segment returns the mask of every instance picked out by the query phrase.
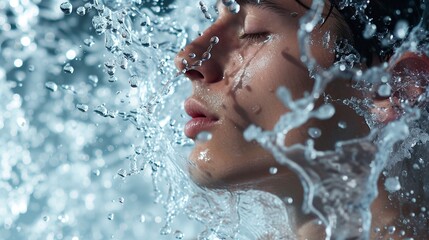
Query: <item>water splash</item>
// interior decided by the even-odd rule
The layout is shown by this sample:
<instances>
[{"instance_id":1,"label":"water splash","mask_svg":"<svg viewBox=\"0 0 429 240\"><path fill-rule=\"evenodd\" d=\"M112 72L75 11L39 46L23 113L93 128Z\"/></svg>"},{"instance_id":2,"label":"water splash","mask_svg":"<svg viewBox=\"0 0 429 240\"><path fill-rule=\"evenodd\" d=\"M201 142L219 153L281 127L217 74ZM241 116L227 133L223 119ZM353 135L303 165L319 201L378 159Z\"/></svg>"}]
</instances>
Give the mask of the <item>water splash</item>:
<instances>
[{"instance_id":1,"label":"water splash","mask_svg":"<svg viewBox=\"0 0 429 240\"><path fill-rule=\"evenodd\" d=\"M177 106L189 90L181 74L177 74L171 60L191 37L204 28L205 20L212 20L207 6L201 2L191 7L182 2L156 1L105 1L79 2L73 7L70 3L15 1L0 4L0 19L4 22L0 42L2 46L0 76L2 99L0 129L6 133L0 135L2 201L8 205L0 210L0 237L21 239L60 238L73 235L94 239L143 237L154 239L197 235L201 238L251 239L268 237L294 239L285 202L270 194L254 191L213 191L195 186L184 172L186 161L182 150L191 144L182 134L183 119ZM329 69L321 68L311 55L311 32L322 22L323 0L312 2L311 9L300 21L301 61L306 64L315 80L314 90L305 98L293 101L286 88L277 89L278 96L292 111L282 117L273 131L265 131L254 125L244 132L247 139L257 141L274 155L278 161L298 173L305 187L304 211L315 213L326 227L327 238L344 239L351 237L365 238L369 232L370 215L367 210L377 194L377 179L384 169L392 169L406 157L411 156L412 148L429 140L424 123L414 123L423 113L403 102L405 117L389 124L380 131L373 130L367 138L338 143L334 151L324 152L315 150L311 140L305 145L284 147L284 134L312 119L330 119L336 111L332 104L317 106L314 100L323 95L324 88L337 76L352 76L359 89L385 96L398 84L394 79L386 78L387 65L363 71L351 69L359 62L359 55L345 42L336 47L341 59ZM415 51L428 34L420 28L409 29L406 23L397 23L393 36L405 40L392 59L392 63L406 50ZM339 8L352 7L357 9L355 16L370 26L364 34L368 39L381 36L364 13L368 1L340 1ZM215 45L222 40L214 35L202 56L192 56L193 63L184 62L186 70L201 66L216 53ZM385 187L411 201L416 198L403 193L412 189L398 179L391 176L385 180ZM203 18L178 19L165 14L175 10ZM371 103L350 99L346 103L361 111ZM240 5L233 1L221 1L233 13L240 12ZM416 172L425 172L426 160L416 162ZM186 215L202 224L180 224ZM312 128L308 134L315 139L325 133ZM400 232L395 226L388 226L388 233ZM369 114L365 116L372 127L376 125ZM340 128L351 128L344 122L338 122ZM278 170L274 167L268 170L274 176ZM195 22L201 25L199 29L192 31ZM199 140L210 141L207 133ZM153 211L143 209L141 205L153 207ZM158 205L150 205L154 197ZM421 52L429 53L426 47ZM420 27L428 22L423 20Z\"/></svg>"}]
</instances>

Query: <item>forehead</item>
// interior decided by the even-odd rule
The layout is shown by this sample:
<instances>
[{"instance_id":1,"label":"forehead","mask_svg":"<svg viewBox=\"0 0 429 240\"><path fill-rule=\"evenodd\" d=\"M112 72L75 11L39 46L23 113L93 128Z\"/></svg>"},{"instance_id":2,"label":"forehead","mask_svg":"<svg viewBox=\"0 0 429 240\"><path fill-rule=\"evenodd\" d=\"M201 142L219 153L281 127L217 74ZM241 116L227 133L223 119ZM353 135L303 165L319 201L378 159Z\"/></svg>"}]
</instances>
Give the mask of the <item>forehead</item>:
<instances>
[{"instance_id":1,"label":"forehead","mask_svg":"<svg viewBox=\"0 0 429 240\"><path fill-rule=\"evenodd\" d=\"M305 8L303 8L302 4L307 5L307 2L312 1L308 0L235 0L242 8L249 6L254 7L265 9L281 14L293 12L302 12L308 10ZM220 9L225 7L221 0L217 0L216 2L216 6Z\"/></svg>"}]
</instances>

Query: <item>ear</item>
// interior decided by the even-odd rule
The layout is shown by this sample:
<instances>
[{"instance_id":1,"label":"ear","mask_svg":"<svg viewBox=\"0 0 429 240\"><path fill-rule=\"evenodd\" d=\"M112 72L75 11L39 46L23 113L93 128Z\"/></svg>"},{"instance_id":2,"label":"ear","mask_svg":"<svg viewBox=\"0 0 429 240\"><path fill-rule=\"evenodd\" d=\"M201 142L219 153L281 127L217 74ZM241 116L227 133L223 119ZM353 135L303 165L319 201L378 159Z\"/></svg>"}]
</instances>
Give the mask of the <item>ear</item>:
<instances>
[{"instance_id":1,"label":"ear","mask_svg":"<svg viewBox=\"0 0 429 240\"><path fill-rule=\"evenodd\" d=\"M395 62L388 64L391 66L387 69L391 75L391 79L388 83L391 88L390 95L388 96L377 96L373 99L374 101L375 108L371 110L378 122L385 124L396 119L401 115L402 111L401 103L407 101L412 105L416 104L419 96L425 92L429 82L429 57L425 55L412 52L404 52Z\"/></svg>"}]
</instances>

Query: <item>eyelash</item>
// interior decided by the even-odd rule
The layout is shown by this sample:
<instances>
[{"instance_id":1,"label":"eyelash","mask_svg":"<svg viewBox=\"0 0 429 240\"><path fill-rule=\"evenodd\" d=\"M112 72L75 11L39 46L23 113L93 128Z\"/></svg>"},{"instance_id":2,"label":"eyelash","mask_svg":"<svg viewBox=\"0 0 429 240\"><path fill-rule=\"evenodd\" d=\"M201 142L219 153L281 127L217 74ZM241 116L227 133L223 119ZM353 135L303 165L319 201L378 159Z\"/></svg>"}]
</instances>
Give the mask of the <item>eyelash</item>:
<instances>
[{"instance_id":1,"label":"eyelash","mask_svg":"<svg viewBox=\"0 0 429 240\"><path fill-rule=\"evenodd\" d=\"M265 32L262 32L258 33L251 33L249 34L245 33L238 37L241 39L245 39L254 41L257 40L264 39L262 38L267 38L267 37L269 33Z\"/></svg>"}]
</instances>

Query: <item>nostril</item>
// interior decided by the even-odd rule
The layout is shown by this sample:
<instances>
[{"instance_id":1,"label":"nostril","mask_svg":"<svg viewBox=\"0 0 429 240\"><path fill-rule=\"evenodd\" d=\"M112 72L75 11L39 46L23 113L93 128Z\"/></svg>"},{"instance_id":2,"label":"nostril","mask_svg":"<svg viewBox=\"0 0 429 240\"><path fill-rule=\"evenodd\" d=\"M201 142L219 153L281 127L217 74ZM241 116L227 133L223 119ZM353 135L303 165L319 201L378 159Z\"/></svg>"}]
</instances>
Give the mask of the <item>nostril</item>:
<instances>
[{"instance_id":1,"label":"nostril","mask_svg":"<svg viewBox=\"0 0 429 240\"><path fill-rule=\"evenodd\" d=\"M196 70L188 70L185 75L190 79L193 80L199 80L204 78L204 75L203 74Z\"/></svg>"}]
</instances>

